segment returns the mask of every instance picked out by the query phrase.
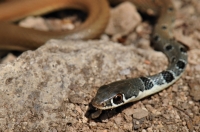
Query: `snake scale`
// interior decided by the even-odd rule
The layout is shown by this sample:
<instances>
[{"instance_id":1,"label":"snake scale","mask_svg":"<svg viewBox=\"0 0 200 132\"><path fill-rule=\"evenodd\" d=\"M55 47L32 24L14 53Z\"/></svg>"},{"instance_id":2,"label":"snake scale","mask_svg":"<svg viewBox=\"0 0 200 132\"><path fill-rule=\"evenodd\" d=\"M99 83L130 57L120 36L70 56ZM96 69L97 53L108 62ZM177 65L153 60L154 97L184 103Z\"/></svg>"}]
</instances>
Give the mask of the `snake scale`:
<instances>
[{"instance_id":1,"label":"snake scale","mask_svg":"<svg viewBox=\"0 0 200 132\"><path fill-rule=\"evenodd\" d=\"M52 38L77 39L89 39L98 37L104 30L108 21L109 15L109 7L106 0L62 0L58 1L52 0L33 0L31 1L27 1L7 2L0 4L0 49L19 50L35 49L40 46L48 40ZM150 76L136 78L132 78L111 83L100 87L97 92L96 95L92 101L92 105L99 110L91 116L94 118L98 117L102 110L111 109L125 104L129 102L133 102L160 91L170 86L179 79L187 65L187 50L185 46L174 39L172 31L172 25L175 19L175 8L170 0L126 0L135 4L137 8L143 12L152 13L158 17L152 35L152 42L155 49L163 52L167 56L169 63L167 69L157 74ZM65 8L74 8L86 11L88 13L88 17L84 23L79 28L72 31L48 32L38 31L36 30L19 27L10 22L17 21L29 15L34 15L43 14L49 11ZM125 0L109 0L109 2L120 2Z\"/></svg>"}]
</instances>

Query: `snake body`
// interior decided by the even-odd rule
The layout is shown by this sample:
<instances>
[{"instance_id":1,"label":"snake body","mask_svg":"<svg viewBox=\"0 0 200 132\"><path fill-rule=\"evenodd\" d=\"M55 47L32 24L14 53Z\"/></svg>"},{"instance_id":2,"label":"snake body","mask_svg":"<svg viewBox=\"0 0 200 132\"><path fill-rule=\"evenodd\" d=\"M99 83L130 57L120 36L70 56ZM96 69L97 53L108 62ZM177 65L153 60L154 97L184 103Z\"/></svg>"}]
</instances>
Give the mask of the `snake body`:
<instances>
[{"instance_id":1,"label":"snake body","mask_svg":"<svg viewBox=\"0 0 200 132\"><path fill-rule=\"evenodd\" d=\"M93 38L97 38L103 32L106 27L107 23L109 19L109 9L108 2L105 0L57 0L59 1L53 0L14 0L12 1L4 2L0 4L0 50L17 50L22 51L31 49L35 49L39 47L44 44L48 40L53 38L58 39L84 39L84 40ZM76 9L84 11L88 14L87 19L77 28L71 31L54 31L48 32L25 28L17 26L13 22L17 21L27 16L34 15L34 16L44 14L53 11L61 9L66 9L64 8Z\"/></svg>"},{"instance_id":2,"label":"snake body","mask_svg":"<svg viewBox=\"0 0 200 132\"><path fill-rule=\"evenodd\" d=\"M158 92L168 87L178 80L186 67L187 61L187 51L185 46L178 42L173 38L172 29L172 24L175 18L175 9L173 5L170 0L129 0L134 3L135 3L137 7L143 11L150 9L154 11L158 16L158 20L155 26L152 36L152 41L154 45L155 49L162 51L167 57L169 62L167 69L155 75L145 77L133 78L128 79L114 82L100 87L97 92L95 97L92 102L92 105L97 108L102 110L115 108L119 106L123 105L129 102L133 102Z\"/></svg>"},{"instance_id":3,"label":"snake body","mask_svg":"<svg viewBox=\"0 0 200 132\"><path fill-rule=\"evenodd\" d=\"M57 1L53 0L33 0L31 1L28 0L24 1L17 1L0 4L0 49L19 50L35 49L40 46L48 40L52 38L86 39L95 38L101 34L105 28L108 21L109 15L109 8L106 0L61 0ZM117 107L127 103L139 100L145 97L160 91L168 87L179 79L183 72L186 67L187 61L187 51L184 45L176 41L173 37L172 28L172 24L175 18L175 9L173 5L170 0L127 0L134 3L138 8L140 10L144 12L152 12L159 17L155 25L154 30L152 34L152 41L154 45L155 49L162 51L167 57L169 61L169 64L167 69L155 75L145 77L133 78L128 79L114 82L103 86L99 88L96 95L92 101L92 105L97 108L101 110L116 108ZM23 28L15 25L11 23L31 14L32 15L36 15L48 12L56 9L69 8L67 7L74 8L83 10L88 13L88 18L79 28L74 30L70 32L66 31L62 32L46 32ZM111 2L119 2L124 0L108 0Z\"/></svg>"}]
</instances>

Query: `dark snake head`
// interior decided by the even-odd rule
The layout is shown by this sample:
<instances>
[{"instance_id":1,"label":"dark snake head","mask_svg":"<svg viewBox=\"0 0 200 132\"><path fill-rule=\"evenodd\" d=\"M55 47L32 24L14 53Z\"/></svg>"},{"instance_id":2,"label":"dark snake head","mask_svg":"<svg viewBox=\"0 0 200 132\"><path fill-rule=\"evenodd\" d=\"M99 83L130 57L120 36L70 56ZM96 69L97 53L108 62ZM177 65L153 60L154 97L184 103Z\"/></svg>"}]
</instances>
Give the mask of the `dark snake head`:
<instances>
[{"instance_id":1,"label":"dark snake head","mask_svg":"<svg viewBox=\"0 0 200 132\"><path fill-rule=\"evenodd\" d=\"M111 83L107 85L104 85L99 88L96 94L96 95L92 101L92 105L97 108L99 109L103 109L103 110L115 108L124 104L130 102L129 99L132 98L136 97L138 95L139 91L137 87L133 85L136 80L134 82L134 79L126 79L128 80L124 80Z\"/></svg>"}]
</instances>

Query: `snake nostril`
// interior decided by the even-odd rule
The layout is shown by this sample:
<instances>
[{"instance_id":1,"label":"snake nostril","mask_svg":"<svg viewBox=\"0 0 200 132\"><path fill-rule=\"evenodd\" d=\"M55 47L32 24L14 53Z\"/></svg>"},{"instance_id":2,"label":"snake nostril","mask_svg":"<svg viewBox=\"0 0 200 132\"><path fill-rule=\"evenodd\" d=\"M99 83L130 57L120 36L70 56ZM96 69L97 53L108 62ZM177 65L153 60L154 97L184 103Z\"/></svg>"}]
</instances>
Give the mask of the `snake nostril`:
<instances>
[{"instance_id":1,"label":"snake nostril","mask_svg":"<svg viewBox=\"0 0 200 132\"><path fill-rule=\"evenodd\" d=\"M105 106L105 103L103 102L99 104L102 106Z\"/></svg>"}]
</instances>

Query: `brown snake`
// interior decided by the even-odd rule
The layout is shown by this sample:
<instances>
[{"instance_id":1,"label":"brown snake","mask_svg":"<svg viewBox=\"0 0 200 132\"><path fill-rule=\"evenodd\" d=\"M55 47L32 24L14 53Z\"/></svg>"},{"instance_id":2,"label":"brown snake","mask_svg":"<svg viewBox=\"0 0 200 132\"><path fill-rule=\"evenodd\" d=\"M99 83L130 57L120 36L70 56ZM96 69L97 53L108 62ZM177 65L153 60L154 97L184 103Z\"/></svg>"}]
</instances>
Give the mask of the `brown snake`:
<instances>
[{"instance_id":1,"label":"brown snake","mask_svg":"<svg viewBox=\"0 0 200 132\"><path fill-rule=\"evenodd\" d=\"M89 39L98 37L104 30L109 18L109 8L106 0L61 0L57 1L53 0L27 0L25 1L8 2L0 4L0 49L19 50L35 49L43 44L48 40L52 38L73 39ZM169 64L167 69L157 74L151 76L135 78L132 78L111 83L100 87L92 102L92 105L100 110L92 115L93 118L98 117L102 109L111 109L127 103L135 101L160 91L168 87L179 79L185 69L187 62L187 51L184 45L178 42L173 38L172 25L175 19L175 8L170 0L126 0L135 4L140 11L158 16L157 22L155 25L152 35L152 39L155 49L162 51L168 58ZM88 12L88 17L84 23L78 28L72 31L47 32L23 28L10 23L16 21L30 15L34 15L43 14L50 11L64 8L75 8ZM125 0L110 0L110 2L117 3Z\"/></svg>"},{"instance_id":2,"label":"brown snake","mask_svg":"<svg viewBox=\"0 0 200 132\"><path fill-rule=\"evenodd\" d=\"M108 4L106 0L58 0L60 1L52 0L18 0L16 1L12 1L4 2L0 4L0 49L5 50L5 49L12 50L22 50L20 51L31 49L35 49L44 44L48 40L53 38L68 39L86 39L97 38L104 30L107 24L109 17L109 9ZM69 8L82 10L88 13L88 16L85 22L80 26L74 30L70 31L54 31L48 32L31 29L23 28L13 24L12 22L17 21L27 16L32 15L37 15L44 14L51 11L62 9Z\"/></svg>"}]
</instances>

